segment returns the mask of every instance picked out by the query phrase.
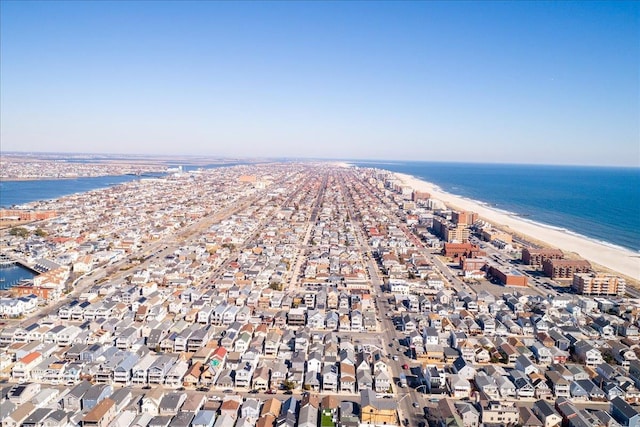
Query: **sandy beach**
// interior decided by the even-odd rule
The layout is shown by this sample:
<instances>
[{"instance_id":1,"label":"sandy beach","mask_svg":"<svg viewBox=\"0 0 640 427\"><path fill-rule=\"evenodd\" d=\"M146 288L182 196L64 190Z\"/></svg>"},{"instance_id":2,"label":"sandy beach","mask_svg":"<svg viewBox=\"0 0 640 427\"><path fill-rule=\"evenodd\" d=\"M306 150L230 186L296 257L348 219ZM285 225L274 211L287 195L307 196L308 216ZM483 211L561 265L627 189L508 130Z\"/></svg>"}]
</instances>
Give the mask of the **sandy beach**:
<instances>
[{"instance_id":1,"label":"sandy beach","mask_svg":"<svg viewBox=\"0 0 640 427\"><path fill-rule=\"evenodd\" d=\"M621 248L613 247L559 230L554 230L490 208L470 200L444 192L435 185L405 174L395 173L398 179L415 190L427 192L431 194L433 198L441 200L450 208L477 212L480 217L498 227L507 226L513 231L532 238L533 240L543 242L549 246L560 249L566 252L572 252L591 262L607 268L635 280L640 279L640 254Z\"/></svg>"}]
</instances>

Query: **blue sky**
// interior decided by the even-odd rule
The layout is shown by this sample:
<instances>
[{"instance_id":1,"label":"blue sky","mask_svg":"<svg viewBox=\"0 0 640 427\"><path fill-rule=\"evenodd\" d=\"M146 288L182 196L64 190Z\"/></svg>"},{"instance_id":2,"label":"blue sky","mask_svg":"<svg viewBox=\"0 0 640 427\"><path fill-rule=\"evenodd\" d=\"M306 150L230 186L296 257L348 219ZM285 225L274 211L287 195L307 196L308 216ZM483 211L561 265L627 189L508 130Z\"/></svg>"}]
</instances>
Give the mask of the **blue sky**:
<instances>
[{"instance_id":1,"label":"blue sky","mask_svg":"<svg viewBox=\"0 0 640 427\"><path fill-rule=\"evenodd\" d=\"M37 151L201 155L253 157L295 157L640 166L640 2L353 2L29 2L3 1L1 5L0 134L2 151Z\"/></svg>"}]
</instances>

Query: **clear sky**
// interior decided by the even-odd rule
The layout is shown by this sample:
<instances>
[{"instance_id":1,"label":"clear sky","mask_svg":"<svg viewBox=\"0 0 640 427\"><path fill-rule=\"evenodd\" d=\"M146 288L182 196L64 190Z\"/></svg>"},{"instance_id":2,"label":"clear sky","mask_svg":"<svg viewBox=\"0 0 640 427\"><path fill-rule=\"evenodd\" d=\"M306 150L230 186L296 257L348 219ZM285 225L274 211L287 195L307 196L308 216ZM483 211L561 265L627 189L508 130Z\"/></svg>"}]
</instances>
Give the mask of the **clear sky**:
<instances>
[{"instance_id":1,"label":"clear sky","mask_svg":"<svg viewBox=\"0 0 640 427\"><path fill-rule=\"evenodd\" d=\"M175 154L253 157L297 157L640 166L640 2L431 2L187 2L117 1L25 2L1 1L0 150L19 151Z\"/></svg>"}]
</instances>

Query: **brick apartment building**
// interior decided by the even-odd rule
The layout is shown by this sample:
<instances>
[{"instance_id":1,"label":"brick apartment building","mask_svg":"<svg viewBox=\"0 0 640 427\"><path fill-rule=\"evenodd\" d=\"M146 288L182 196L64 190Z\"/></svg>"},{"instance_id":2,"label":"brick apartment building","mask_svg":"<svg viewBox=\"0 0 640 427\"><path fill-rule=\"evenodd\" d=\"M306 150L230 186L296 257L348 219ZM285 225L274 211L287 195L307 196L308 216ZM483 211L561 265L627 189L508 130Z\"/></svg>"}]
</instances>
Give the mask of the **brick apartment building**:
<instances>
[{"instance_id":1,"label":"brick apartment building","mask_svg":"<svg viewBox=\"0 0 640 427\"><path fill-rule=\"evenodd\" d=\"M591 272L591 266L589 262L585 260L547 259L543 261L542 267L545 275L553 279L559 278L560 279L572 279L575 272L576 273L586 273Z\"/></svg>"},{"instance_id":2,"label":"brick apartment building","mask_svg":"<svg viewBox=\"0 0 640 427\"><path fill-rule=\"evenodd\" d=\"M535 266L542 266L544 261L552 259L559 260L564 258L564 255L562 251L558 249L540 248L524 248L522 251L522 260L524 264Z\"/></svg>"},{"instance_id":3,"label":"brick apartment building","mask_svg":"<svg viewBox=\"0 0 640 427\"><path fill-rule=\"evenodd\" d=\"M442 255L453 258L462 256L464 257L473 258L487 254L483 251L481 251L479 247L470 243L445 243L443 248Z\"/></svg>"},{"instance_id":4,"label":"brick apartment building","mask_svg":"<svg viewBox=\"0 0 640 427\"><path fill-rule=\"evenodd\" d=\"M478 214L474 212L464 211L452 211L452 221L454 224L461 225L459 224L471 225L475 223L478 219Z\"/></svg>"}]
</instances>

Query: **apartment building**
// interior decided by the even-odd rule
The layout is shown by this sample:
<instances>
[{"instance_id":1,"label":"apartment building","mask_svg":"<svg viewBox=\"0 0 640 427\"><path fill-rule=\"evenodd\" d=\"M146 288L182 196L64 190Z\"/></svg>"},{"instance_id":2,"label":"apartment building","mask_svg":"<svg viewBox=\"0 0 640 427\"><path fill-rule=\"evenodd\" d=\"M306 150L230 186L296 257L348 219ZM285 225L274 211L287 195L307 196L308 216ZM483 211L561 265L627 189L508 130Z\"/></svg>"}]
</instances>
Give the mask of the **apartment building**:
<instances>
[{"instance_id":1,"label":"apartment building","mask_svg":"<svg viewBox=\"0 0 640 427\"><path fill-rule=\"evenodd\" d=\"M626 290L626 283L624 279L611 274L601 273L577 273L573 275L572 287L578 294L587 295L612 295L623 296Z\"/></svg>"}]
</instances>

